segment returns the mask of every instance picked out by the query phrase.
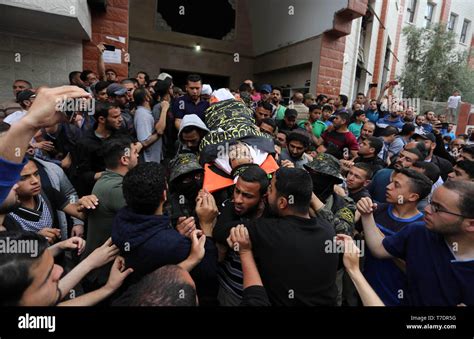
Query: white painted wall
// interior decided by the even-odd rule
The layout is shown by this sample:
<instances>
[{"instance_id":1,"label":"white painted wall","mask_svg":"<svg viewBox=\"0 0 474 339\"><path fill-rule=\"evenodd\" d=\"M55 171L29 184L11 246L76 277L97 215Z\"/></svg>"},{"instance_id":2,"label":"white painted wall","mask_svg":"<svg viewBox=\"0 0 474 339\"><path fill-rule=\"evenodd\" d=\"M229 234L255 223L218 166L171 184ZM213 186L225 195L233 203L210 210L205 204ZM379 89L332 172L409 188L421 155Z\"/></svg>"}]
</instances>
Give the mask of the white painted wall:
<instances>
[{"instance_id":1,"label":"white painted wall","mask_svg":"<svg viewBox=\"0 0 474 339\"><path fill-rule=\"evenodd\" d=\"M348 4L348 0L248 0L249 13L251 18L254 50L256 55L262 54L319 35L333 27L334 14L341 9L346 8ZM293 6L294 10L294 15L289 14L289 6Z\"/></svg>"},{"instance_id":2,"label":"white painted wall","mask_svg":"<svg viewBox=\"0 0 474 339\"><path fill-rule=\"evenodd\" d=\"M469 51L471 44L473 34L474 14L474 1L470 0L452 0L450 12L454 13L458 15L456 22L454 31L457 35L456 39L457 43L457 49L460 51ZM464 44L459 41L463 23L465 19L469 20L471 22L468 28L466 40ZM448 17L449 20L449 14Z\"/></svg>"},{"instance_id":3,"label":"white painted wall","mask_svg":"<svg viewBox=\"0 0 474 339\"><path fill-rule=\"evenodd\" d=\"M346 35L343 69L341 84L341 93L347 95L349 99L349 104L351 104L353 100L354 85L358 54L362 17L352 21L351 35L347 36Z\"/></svg>"},{"instance_id":4,"label":"white painted wall","mask_svg":"<svg viewBox=\"0 0 474 339\"><path fill-rule=\"evenodd\" d=\"M42 85L53 86L68 84L68 73L74 70L82 70L82 41L69 42L67 41L41 40L4 33L0 33L0 75L0 101L12 98L12 84L15 79L24 79L30 81L35 88ZM16 52L20 57L19 62L15 62Z\"/></svg>"}]
</instances>

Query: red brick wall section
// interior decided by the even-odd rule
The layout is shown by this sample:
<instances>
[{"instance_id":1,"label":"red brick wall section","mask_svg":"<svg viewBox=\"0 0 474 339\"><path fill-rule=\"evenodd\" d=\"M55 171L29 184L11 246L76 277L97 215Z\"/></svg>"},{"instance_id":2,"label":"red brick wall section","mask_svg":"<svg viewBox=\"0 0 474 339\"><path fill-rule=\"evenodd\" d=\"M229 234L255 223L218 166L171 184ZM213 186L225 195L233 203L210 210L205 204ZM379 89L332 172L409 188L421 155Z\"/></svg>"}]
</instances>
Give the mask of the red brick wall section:
<instances>
[{"instance_id":1,"label":"red brick wall section","mask_svg":"<svg viewBox=\"0 0 474 339\"><path fill-rule=\"evenodd\" d=\"M379 83L379 76L383 62L382 56L385 51L384 40L384 28L380 24L379 28L377 40L376 53L374 66L373 73L373 83ZM385 26L388 7L388 0L383 0L382 8L381 13L381 17L380 19L383 25ZM379 84L378 88L372 88L370 92L370 98L376 98L379 90L382 88L383 84Z\"/></svg>"},{"instance_id":2,"label":"red brick wall section","mask_svg":"<svg viewBox=\"0 0 474 339\"><path fill-rule=\"evenodd\" d=\"M322 38L318 81L316 91L319 94L323 94L334 97L340 94L345 44L345 37L340 38L336 38L328 34L323 34Z\"/></svg>"},{"instance_id":3,"label":"red brick wall section","mask_svg":"<svg viewBox=\"0 0 474 339\"><path fill-rule=\"evenodd\" d=\"M92 41L83 41L83 69L89 69L97 72L97 61L99 56L99 52L96 45L102 42L113 45L117 48L123 49L128 53L129 25L129 0L107 0L107 12L100 12L93 10L91 14L92 18ZM120 79L128 78L128 63L124 62L124 51L122 51L122 64L105 64L106 69L111 68L116 71ZM124 44L106 39L106 36L125 37L126 41Z\"/></svg>"},{"instance_id":4,"label":"red brick wall section","mask_svg":"<svg viewBox=\"0 0 474 339\"><path fill-rule=\"evenodd\" d=\"M459 109L459 113L457 126L455 135L456 134L457 135L465 133L466 127L469 123L470 117L473 114L470 114L471 110L471 104L469 103L463 103Z\"/></svg>"},{"instance_id":5,"label":"red brick wall section","mask_svg":"<svg viewBox=\"0 0 474 339\"><path fill-rule=\"evenodd\" d=\"M321 42L320 62L318 72L318 81L316 85L316 94L323 94L334 97L340 94L341 82L342 78L344 57L345 45L345 36L351 33L352 21L366 13L367 9L368 0L348 0L348 6L334 14L333 27L322 35Z\"/></svg>"},{"instance_id":6,"label":"red brick wall section","mask_svg":"<svg viewBox=\"0 0 474 339\"><path fill-rule=\"evenodd\" d=\"M450 8L451 4L451 0L442 0L441 13L440 18L440 22L443 23L447 24L449 20Z\"/></svg>"},{"instance_id":7,"label":"red brick wall section","mask_svg":"<svg viewBox=\"0 0 474 339\"><path fill-rule=\"evenodd\" d=\"M390 75L390 80L395 79L398 54L399 47L401 35L402 34L401 29L402 31L403 18L405 11L405 0L401 0L400 5L399 3L400 9L398 15L397 29L395 45L394 49L394 53L395 57L393 59Z\"/></svg>"}]
</instances>

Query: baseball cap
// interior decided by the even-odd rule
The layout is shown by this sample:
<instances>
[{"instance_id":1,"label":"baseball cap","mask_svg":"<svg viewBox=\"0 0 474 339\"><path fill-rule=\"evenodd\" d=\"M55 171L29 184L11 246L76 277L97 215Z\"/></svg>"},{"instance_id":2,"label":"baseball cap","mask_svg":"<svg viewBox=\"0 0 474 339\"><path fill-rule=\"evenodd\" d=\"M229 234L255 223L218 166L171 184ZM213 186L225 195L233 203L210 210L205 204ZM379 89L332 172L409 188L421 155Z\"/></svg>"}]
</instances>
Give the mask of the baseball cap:
<instances>
[{"instance_id":1,"label":"baseball cap","mask_svg":"<svg viewBox=\"0 0 474 339\"><path fill-rule=\"evenodd\" d=\"M267 84L263 84L262 86L261 84L260 91L261 92L265 92L270 93L272 92L272 88L271 85Z\"/></svg>"},{"instance_id":2,"label":"baseball cap","mask_svg":"<svg viewBox=\"0 0 474 339\"><path fill-rule=\"evenodd\" d=\"M420 138L424 140L429 140L433 142L436 142L436 139L433 133L426 133L424 134L415 134L413 135L413 139L416 140L418 138Z\"/></svg>"},{"instance_id":3,"label":"baseball cap","mask_svg":"<svg viewBox=\"0 0 474 339\"><path fill-rule=\"evenodd\" d=\"M111 97L120 96L124 95L127 93L127 89L121 85L116 83L112 83L114 84L110 84L107 88L107 95Z\"/></svg>"},{"instance_id":4,"label":"baseball cap","mask_svg":"<svg viewBox=\"0 0 474 339\"><path fill-rule=\"evenodd\" d=\"M20 103L23 101L28 100L35 94L34 92L28 89L18 92L17 97L17 102Z\"/></svg>"}]
</instances>

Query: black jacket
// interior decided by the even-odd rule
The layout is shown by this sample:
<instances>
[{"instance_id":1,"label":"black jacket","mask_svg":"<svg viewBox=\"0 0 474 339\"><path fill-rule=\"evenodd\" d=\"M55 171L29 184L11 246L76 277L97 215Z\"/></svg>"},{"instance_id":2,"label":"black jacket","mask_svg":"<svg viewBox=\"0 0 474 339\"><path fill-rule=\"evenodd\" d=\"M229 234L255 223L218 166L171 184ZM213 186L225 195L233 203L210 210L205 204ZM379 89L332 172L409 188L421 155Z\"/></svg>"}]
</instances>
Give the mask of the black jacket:
<instances>
[{"instance_id":1,"label":"black jacket","mask_svg":"<svg viewBox=\"0 0 474 339\"><path fill-rule=\"evenodd\" d=\"M103 140L96 136L94 129L86 133L79 141L77 145L77 156L78 156L76 168L76 175L73 181L77 190L78 190L79 196L82 196L91 194L95 181L94 179L95 173L105 171L105 166L104 159L101 153L101 149L103 144Z\"/></svg>"},{"instance_id":2,"label":"black jacket","mask_svg":"<svg viewBox=\"0 0 474 339\"><path fill-rule=\"evenodd\" d=\"M451 163L447 160L436 155L433 155L431 160L430 162L434 164L439 168L441 172L441 176L444 181L446 181L448 177L448 174L452 172L453 171L453 167Z\"/></svg>"}]
</instances>

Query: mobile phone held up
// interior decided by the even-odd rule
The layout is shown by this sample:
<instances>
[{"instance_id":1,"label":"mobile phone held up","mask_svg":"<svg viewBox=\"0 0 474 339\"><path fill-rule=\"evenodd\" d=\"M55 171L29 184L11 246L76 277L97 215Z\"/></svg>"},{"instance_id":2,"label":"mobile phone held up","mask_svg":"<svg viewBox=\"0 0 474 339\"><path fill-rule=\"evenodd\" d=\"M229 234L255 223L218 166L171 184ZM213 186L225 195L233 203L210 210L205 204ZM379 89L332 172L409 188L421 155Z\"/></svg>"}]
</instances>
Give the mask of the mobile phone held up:
<instances>
[{"instance_id":1,"label":"mobile phone held up","mask_svg":"<svg viewBox=\"0 0 474 339\"><path fill-rule=\"evenodd\" d=\"M115 51L116 48L114 47L116 46L105 44L104 43L105 50L110 51Z\"/></svg>"}]
</instances>

